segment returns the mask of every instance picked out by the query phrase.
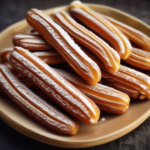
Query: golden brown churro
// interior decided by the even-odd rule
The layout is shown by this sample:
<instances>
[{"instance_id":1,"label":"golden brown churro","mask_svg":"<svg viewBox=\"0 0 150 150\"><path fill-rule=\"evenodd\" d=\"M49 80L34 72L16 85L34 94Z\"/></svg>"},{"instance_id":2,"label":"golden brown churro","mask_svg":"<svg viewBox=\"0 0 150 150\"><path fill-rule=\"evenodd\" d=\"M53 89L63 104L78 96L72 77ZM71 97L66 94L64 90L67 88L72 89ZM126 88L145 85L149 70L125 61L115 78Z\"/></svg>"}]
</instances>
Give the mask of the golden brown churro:
<instances>
[{"instance_id":1,"label":"golden brown churro","mask_svg":"<svg viewBox=\"0 0 150 150\"><path fill-rule=\"evenodd\" d=\"M3 64L9 68L9 71L10 69L12 73L13 72L16 76L19 72L11 65L9 65L11 64L7 61Z\"/></svg>"},{"instance_id":2,"label":"golden brown churro","mask_svg":"<svg viewBox=\"0 0 150 150\"><path fill-rule=\"evenodd\" d=\"M57 51L42 51L38 52L33 52L33 54L41 59L46 63L50 65L53 64L57 64L66 62ZM9 64L8 61L8 57L10 53L13 49L14 48L5 48L7 49L3 49L0 53L0 59L2 63L6 63L7 67L8 65L11 70L12 70L12 68ZM36 46L33 46L33 48L36 48ZM47 43L45 40L45 44Z\"/></svg>"},{"instance_id":3,"label":"golden brown churro","mask_svg":"<svg viewBox=\"0 0 150 150\"><path fill-rule=\"evenodd\" d=\"M118 72L114 74L111 74L106 71L108 70L103 70L102 72L102 76L105 78L109 78L113 79L122 83L130 86L134 88L139 91L141 95L140 99L142 99L146 98L150 99L150 78L146 75L145 74L140 72L124 66L122 65L121 65Z\"/></svg>"},{"instance_id":4,"label":"golden brown churro","mask_svg":"<svg viewBox=\"0 0 150 150\"><path fill-rule=\"evenodd\" d=\"M92 59L101 67L102 77L102 78L113 79L117 82L123 83L122 87L124 84L133 88L139 92L140 94L140 99L144 99L146 98L150 99L150 77L147 75L143 73L130 68L122 65L121 64L119 70L115 73L113 74L107 71L104 66L102 62L98 59L99 58L88 50L84 48L81 49ZM125 92L124 90L123 92Z\"/></svg>"},{"instance_id":5,"label":"golden brown churro","mask_svg":"<svg viewBox=\"0 0 150 150\"><path fill-rule=\"evenodd\" d=\"M136 99L139 97L140 97L140 92L134 88L129 85L122 83L111 78L102 78L102 84L106 85L110 87L112 87L129 95L131 98Z\"/></svg>"},{"instance_id":6,"label":"golden brown churro","mask_svg":"<svg viewBox=\"0 0 150 150\"><path fill-rule=\"evenodd\" d=\"M78 76L65 71L59 69L55 69L55 71L68 81L74 85L77 88L82 91L86 95L90 98L96 103L97 103L100 108L101 109L112 113L119 114L123 113L124 112L128 109L130 100L129 96L126 94L109 87L106 86L98 83L94 85L91 85L87 83Z\"/></svg>"},{"instance_id":7,"label":"golden brown churro","mask_svg":"<svg viewBox=\"0 0 150 150\"><path fill-rule=\"evenodd\" d=\"M114 48L119 54L122 59L127 59L130 54L132 50L132 47L129 41L114 25L102 17L85 5L79 1L75 1L70 4L69 11L72 17L74 18L83 24L98 35L102 37L111 44Z\"/></svg>"},{"instance_id":8,"label":"golden brown churro","mask_svg":"<svg viewBox=\"0 0 150 150\"><path fill-rule=\"evenodd\" d=\"M26 87L19 81L17 79L8 69L7 67L1 64L0 65L0 88L16 103L25 111L31 116L45 126L52 131L59 133L67 134L72 135L76 134L78 130L78 124L69 118L64 115L49 104L42 99L36 95Z\"/></svg>"},{"instance_id":9,"label":"golden brown churro","mask_svg":"<svg viewBox=\"0 0 150 150\"><path fill-rule=\"evenodd\" d=\"M43 51L39 52L33 52L33 54L41 59L41 60L50 65L55 64L65 63L66 62L57 51L50 51L46 52ZM12 66L10 64L8 61L8 57L10 53L13 49L14 48L8 48L3 50L2 50L0 54L0 58L5 65L6 66L15 74L17 75L17 78L24 78L24 75L20 73Z\"/></svg>"},{"instance_id":10,"label":"golden brown churro","mask_svg":"<svg viewBox=\"0 0 150 150\"><path fill-rule=\"evenodd\" d=\"M87 124L96 124L99 118L100 112L98 108L95 104L95 103L85 96L73 86L63 78L50 67L37 57L35 56L30 52L20 47L15 47L13 51L10 53L9 57L9 61L11 65L26 76L36 85L40 88L59 104L62 107L71 114L80 120L86 123Z\"/></svg>"},{"instance_id":11,"label":"golden brown churro","mask_svg":"<svg viewBox=\"0 0 150 150\"><path fill-rule=\"evenodd\" d=\"M148 76L144 74L129 68L122 65L120 65L120 68L117 73L113 74L109 73L104 67L102 63L95 55L85 48L83 47L81 47L84 52L90 57L101 67L103 80L106 78L105 80L105 84L117 89L123 92L128 94L130 97L135 98L140 97L140 99L143 99L144 97L149 98L149 86L150 88L149 82L149 78ZM45 54L45 58L46 60L46 56ZM108 83L109 81L110 83L110 84ZM144 93L143 91L144 89Z\"/></svg>"},{"instance_id":12,"label":"golden brown churro","mask_svg":"<svg viewBox=\"0 0 150 150\"><path fill-rule=\"evenodd\" d=\"M105 111L117 114L121 114L125 112L128 109L129 105L130 99L127 94L120 92L126 90L125 92L129 94L129 96L136 98L138 98L139 94L140 93L133 88L131 88L127 87L126 89L122 89L122 82L121 85L119 88L120 91L118 91L109 87L107 87L110 86L116 88L118 88L118 82L114 81L115 83L114 85L110 85L112 82L108 79L104 82L104 80L103 78L104 85L100 84L98 83L94 85L90 85L83 80L83 79L78 76L71 73L67 72L63 70L57 69L55 67L55 71L73 85L80 90L87 96L97 104L101 110L105 110ZM35 86L35 84L28 79L26 78L22 78L24 79L20 79L20 82L27 86L27 87L31 87L34 88ZM38 91L35 87L35 92L37 93ZM108 86L105 86L106 84ZM49 99L47 98L46 98L47 100ZM51 103L53 102L54 104L53 100ZM42 96L43 98L43 95Z\"/></svg>"},{"instance_id":13,"label":"golden brown churro","mask_svg":"<svg viewBox=\"0 0 150 150\"><path fill-rule=\"evenodd\" d=\"M104 65L108 71L113 73L117 71L120 65L120 59L119 54L104 41L97 36L93 33L88 30L79 24L69 16L66 12L62 11L59 11L54 14L53 15L53 19L67 31L77 42L85 46L86 47L98 56L100 60L104 63Z\"/></svg>"},{"instance_id":14,"label":"golden brown churro","mask_svg":"<svg viewBox=\"0 0 150 150\"><path fill-rule=\"evenodd\" d=\"M104 84L114 88L127 94L132 98L137 99L140 95L140 94L139 90L138 90L133 87L130 86L132 85L129 85L125 83L125 84L123 83L110 78L104 78L102 79L102 83L104 83ZM97 59L95 55L94 55L89 51L85 48L83 47L81 47L84 52L96 62L103 68L102 71L103 73L103 69L105 70L101 62ZM128 77L131 79L134 77ZM121 69L122 67L124 65L121 65ZM119 73L119 70L118 71Z\"/></svg>"},{"instance_id":15,"label":"golden brown churro","mask_svg":"<svg viewBox=\"0 0 150 150\"><path fill-rule=\"evenodd\" d=\"M57 51L50 51L48 52L34 52L33 54L38 57L45 62L45 63L50 65L53 64L65 63L66 62Z\"/></svg>"},{"instance_id":16,"label":"golden brown churro","mask_svg":"<svg viewBox=\"0 0 150 150\"><path fill-rule=\"evenodd\" d=\"M13 49L11 46L10 48L6 48L1 51L0 54L0 62L3 63L7 62L8 61L8 57L10 53Z\"/></svg>"},{"instance_id":17,"label":"golden brown churro","mask_svg":"<svg viewBox=\"0 0 150 150\"><path fill-rule=\"evenodd\" d=\"M133 28L129 26L114 19L110 17L106 16L103 15L104 19L105 18L113 24L122 32L127 36L127 38L133 42L141 47L146 51L149 51L150 53L150 38L146 35L140 31ZM150 36L150 31L149 34Z\"/></svg>"},{"instance_id":18,"label":"golden brown churro","mask_svg":"<svg viewBox=\"0 0 150 150\"><path fill-rule=\"evenodd\" d=\"M41 34L47 41L49 43L55 48L77 73L84 79L91 84L96 84L99 80L100 82L101 75L100 70L96 63L87 56L73 40L68 34L66 31L65 31L49 17L44 14L43 12L36 9L32 9L32 10L28 12L26 17L29 24Z\"/></svg>"},{"instance_id":19,"label":"golden brown churro","mask_svg":"<svg viewBox=\"0 0 150 150\"><path fill-rule=\"evenodd\" d=\"M150 53L137 48L132 48L132 51L129 57L125 60L124 61L131 65L141 69L148 70L150 70ZM60 55L58 52L54 51L45 52L41 51L43 52L34 52L33 54L37 56L47 63L48 64L53 64L62 63L66 62ZM8 48L3 50L2 50L0 54L0 58L2 62L3 62L7 61L9 52L14 48ZM47 42L45 41L44 40L43 44L45 43L46 46ZM35 47L35 49L34 46L33 47L35 50L36 46ZM28 40L28 38L25 39Z\"/></svg>"},{"instance_id":20,"label":"golden brown churro","mask_svg":"<svg viewBox=\"0 0 150 150\"><path fill-rule=\"evenodd\" d=\"M124 61L129 64L138 68L146 70L150 70L150 52L147 52L137 48L133 48L132 51L131 55Z\"/></svg>"},{"instance_id":21,"label":"golden brown churro","mask_svg":"<svg viewBox=\"0 0 150 150\"><path fill-rule=\"evenodd\" d=\"M14 46L18 46L22 47L31 51L46 50L53 50L54 48L43 39L41 35L35 34L17 34L13 39Z\"/></svg>"}]
</instances>

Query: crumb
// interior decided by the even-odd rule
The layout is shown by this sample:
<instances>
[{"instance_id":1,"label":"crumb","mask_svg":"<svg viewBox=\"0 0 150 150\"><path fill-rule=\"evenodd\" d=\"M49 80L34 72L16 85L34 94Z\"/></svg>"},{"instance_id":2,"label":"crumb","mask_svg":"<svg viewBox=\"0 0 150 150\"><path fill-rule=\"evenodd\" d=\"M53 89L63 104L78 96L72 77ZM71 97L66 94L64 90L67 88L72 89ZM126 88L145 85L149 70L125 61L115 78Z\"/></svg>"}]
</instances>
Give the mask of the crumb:
<instances>
[{"instance_id":1,"label":"crumb","mask_svg":"<svg viewBox=\"0 0 150 150\"><path fill-rule=\"evenodd\" d=\"M105 118L102 118L101 121L105 121Z\"/></svg>"}]
</instances>

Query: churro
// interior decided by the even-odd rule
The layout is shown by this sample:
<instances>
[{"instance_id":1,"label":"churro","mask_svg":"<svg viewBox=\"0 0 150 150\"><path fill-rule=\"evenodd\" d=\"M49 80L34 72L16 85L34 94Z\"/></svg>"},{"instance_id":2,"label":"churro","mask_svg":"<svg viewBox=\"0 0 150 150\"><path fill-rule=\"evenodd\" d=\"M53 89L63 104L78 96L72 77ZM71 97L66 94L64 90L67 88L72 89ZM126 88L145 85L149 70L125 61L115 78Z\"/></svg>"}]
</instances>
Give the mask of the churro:
<instances>
[{"instance_id":1,"label":"churro","mask_svg":"<svg viewBox=\"0 0 150 150\"><path fill-rule=\"evenodd\" d=\"M129 56L132 50L132 47L128 39L111 23L99 15L87 6L82 3L79 1L75 1L70 4L69 11L72 17L76 19L78 21L85 25L87 28L91 30L95 33L101 37L103 37L106 41L112 45L114 49L118 52L122 60L123 59L127 59Z\"/></svg>"},{"instance_id":2,"label":"churro","mask_svg":"<svg viewBox=\"0 0 150 150\"><path fill-rule=\"evenodd\" d=\"M134 88L139 91L140 95L139 99L143 99L147 98L150 99L150 80L149 76L148 76L145 74L135 70L122 65L121 65L119 70L118 72L114 74L110 74L108 71L103 69L102 72L103 79L104 78L110 78L115 80L132 87L133 88Z\"/></svg>"},{"instance_id":3,"label":"churro","mask_svg":"<svg viewBox=\"0 0 150 150\"><path fill-rule=\"evenodd\" d=\"M106 82L105 80L106 85L108 85L121 91L127 94L132 98L134 98L134 99L138 97L141 99L150 98L150 78L145 74L130 68L122 65L120 65L120 69L115 73L113 74L108 72L105 68L103 64L93 53L86 49L87 48L82 47L82 50L90 57L101 67L102 75L103 79L105 78ZM110 80L110 84L108 83ZM122 85L122 89L121 87Z\"/></svg>"},{"instance_id":4,"label":"churro","mask_svg":"<svg viewBox=\"0 0 150 150\"><path fill-rule=\"evenodd\" d=\"M51 65L54 64L65 63L66 62L57 51L49 51L47 52L34 52L33 54L38 57L42 60L47 64Z\"/></svg>"},{"instance_id":5,"label":"churro","mask_svg":"<svg viewBox=\"0 0 150 150\"><path fill-rule=\"evenodd\" d=\"M34 55L38 57L46 63L50 65L55 64L63 63L66 62L57 51L42 51L38 52L33 52ZM2 63L6 63L7 67L9 65L8 63L8 59L10 52L14 49L12 48L5 48L7 49L3 49L0 53L0 59ZM47 43L46 41L45 43ZM35 47L36 49L36 46ZM10 66L9 67L10 69Z\"/></svg>"},{"instance_id":6,"label":"churro","mask_svg":"<svg viewBox=\"0 0 150 150\"><path fill-rule=\"evenodd\" d=\"M36 9L31 9L27 14L26 18L29 24L35 29L45 38L47 42L51 44L70 65L75 71L78 74L89 83L92 84L96 84L99 80L100 82L101 75L100 70L96 63L87 56L73 40L65 30L63 29L57 24L48 16L43 13L43 12Z\"/></svg>"},{"instance_id":7,"label":"churro","mask_svg":"<svg viewBox=\"0 0 150 150\"><path fill-rule=\"evenodd\" d=\"M138 68L146 70L150 70L150 52L147 52L141 49L135 48L134 49L133 47L132 52L130 55L125 61L127 63Z\"/></svg>"},{"instance_id":8,"label":"churro","mask_svg":"<svg viewBox=\"0 0 150 150\"><path fill-rule=\"evenodd\" d=\"M106 85L110 87L112 87L116 89L125 93L131 97L131 98L136 99L140 97L140 92L134 88L129 85L122 83L111 78L103 78L102 80L102 84Z\"/></svg>"},{"instance_id":9,"label":"churro","mask_svg":"<svg viewBox=\"0 0 150 150\"><path fill-rule=\"evenodd\" d=\"M144 49L146 51L150 51L150 38L145 34L140 31L135 29L136 28L132 28L132 27L127 25L112 18L107 16L101 15L102 16L113 24L124 34L126 34L124 35L128 37L127 38L133 42L137 45L138 45ZM150 31L149 34L150 36Z\"/></svg>"},{"instance_id":10,"label":"churro","mask_svg":"<svg viewBox=\"0 0 150 150\"><path fill-rule=\"evenodd\" d=\"M109 87L101 84L100 83L94 84L96 85L91 85L87 83L78 76L70 73L63 70L57 69L55 69L55 71L72 84L77 88L80 90L98 105L101 110L104 110L112 113L119 114L123 113L128 109L130 100L129 96L126 94Z\"/></svg>"},{"instance_id":11,"label":"churro","mask_svg":"<svg viewBox=\"0 0 150 150\"><path fill-rule=\"evenodd\" d=\"M72 135L76 134L78 130L78 124L69 118L64 115L45 101L41 98L36 95L30 90L26 87L10 72L6 66L1 64L0 67L0 88L17 104L25 111L31 116L49 129L54 132Z\"/></svg>"},{"instance_id":12,"label":"churro","mask_svg":"<svg viewBox=\"0 0 150 150\"><path fill-rule=\"evenodd\" d=\"M141 100L146 98L150 99L150 77L147 75L143 73L130 68L122 65L121 64L119 70L115 73L113 74L107 71L103 64L98 58L97 56L92 53L88 50L84 48L81 49L92 59L98 64L101 69L102 74L102 78L113 79L117 82L123 83L122 87L124 84L133 88L139 92L140 93L139 97ZM123 92L125 92L124 90Z\"/></svg>"},{"instance_id":13,"label":"churro","mask_svg":"<svg viewBox=\"0 0 150 150\"><path fill-rule=\"evenodd\" d=\"M9 57L9 61L11 65L27 77L36 85L40 88L59 104L62 107L71 114L75 117L84 122L87 124L96 124L99 118L100 112L99 108L97 107L95 103L85 96L72 85L67 81L63 78L49 66L44 62L30 52L20 47L15 47L13 51L10 53Z\"/></svg>"},{"instance_id":14,"label":"churro","mask_svg":"<svg viewBox=\"0 0 150 150\"><path fill-rule=\"evenodd\" d=\"M0 53L0 62L3 63L7 62L8 61L8 57L10 53L13 49L14 48L11 47L3 49Z\"/></svg>"},{"instance_id":15,"label":"churro","mask_svg":"<svg viewBox=\"0 0 150 150\"><path fill-rule=\"evenodd\" d=\"M14 46L17 46L22 47L31 51L46 50L52 50L54 49L53 46L52 46L45 41L45 39L43 39L41 35L35 34L17 34L13 39Z\"/></svg>"},{"instance_id":16,"label":"churro","mask_svg":"<svg viewBox=\"0 0 150 150\"><path fill-rule=\"evenodd\" d=\"M64 28L76 41L86 47L98 56L101 61L102 59L102 63L103 61L105 67L108 71L113 73L117 71L120 65L120 58L119 54L104 41L93 33L85 28L79 24L69 16L66 12L62 11L58 11L52 16L55 22L56 22Z\"/></svg>"}]
</instances>

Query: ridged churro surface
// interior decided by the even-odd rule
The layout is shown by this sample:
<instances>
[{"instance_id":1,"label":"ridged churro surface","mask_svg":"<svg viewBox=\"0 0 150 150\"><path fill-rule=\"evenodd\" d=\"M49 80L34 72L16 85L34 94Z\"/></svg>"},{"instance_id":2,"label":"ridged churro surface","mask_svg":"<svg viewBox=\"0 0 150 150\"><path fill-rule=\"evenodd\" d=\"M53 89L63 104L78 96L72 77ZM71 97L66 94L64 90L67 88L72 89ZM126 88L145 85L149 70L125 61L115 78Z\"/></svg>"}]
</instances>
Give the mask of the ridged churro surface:
<instances>
[{"instance_id":1,"label":"ridged churro surface","mask_svg":"<svg viewBox=\"0 0 150 150\"><path fill-rule=\"evenodd\" d=\"M120 31L124 33L128 38L129 39L133 42L141 47L146 51L150 51L150 38L146 35L140 31L133 28L127 25L116 20L112 18L107 16L102 16L105 18L117 27Z\"/></svg>"},{"instance_id":2,"label":"ridged churro surface","mask_svg":"<svg viewBox=\"0 0 150 150\"><path fill-rule=\"evenodd\" d=\"M143 99L147 98L150 99L150 77L147 75L143 73L130 68L123 65L120 65L120 66L119 70L115 73L113 73L113 74L107 71L103 64L98 58L97 56L92 53L87 49L83 48L85 49L82 49L85 53L97 63L101 69L102 74L102 78L108 78L116 80L116 84L119 80L120 83L123 83L122 87L124 84L133 88L139 92L140 93L140 97L138 98Z\"/></svg>"},{"instance_id":3,"label":"ridged churro surface","mask_svg":"<svg viewBox=\"0 0 150 150\"><path fill-rule=\"evenodd\" d=\"M139 98L140 94L140 92L134 88L129 85L122 83L111 78L102 78L102 84L106 85L110 87L112 87L127 94L128 95L132 98L135 99Z\"/></svg>"},{"instance_id":4,"label":"ridged churro surface","mask_svg":"<svg viewBox=\"0 0 150 150\"><path fill-rule=\"evenodd\" d=\"M98 56L101 61L103 62L105 67L108 71L113 73L117 71L120 65L120 58L119 54L104 41L97 36L93 33L79 24L66 13L67 12L61 11L59 11L54 14L53 13L53 18L55 22L56 22L64 28L76 41L86 47Z\"/></svg>"},{"instance_id":5,"label":"ridged churro surface","mask_svg":"<svg viewBox=\"0 0 150 150\"><path fill-rule=\"evenodd\" d=\"M91 85L87 83L78 76L65 71L58 69L56 69L54 70L68 81L71 83L77 88L83 92L84 92L84 94L91 98L93 101L97 103L100 109L110 112L118 114L120 114L124 112L128 109L130 100L129 96L126 94L109 87L106 86L99 83L95 84L96 85ZM99 106L104 106L102 107Z\"/></svg>"},{"instance_id":6,"label":"ridged churro surface","mask_svg":"<svg viewBox=\"0 0 150 150\"><path fill-rule=\"evenodd\" d=\"M52 50L54 49L53 46L52 46L45 41L45 39L43 39L41 35L35 34L17 34L13 39L14 46L17 46L22 47L31 51L46 50Z\"/></svg>"},{"instance_id":7,"label":"ridged churro surface","mask_svg":"<svg viewBox=\"0 0 150 150\"><path fill-rule=\"evenodd\" d=\"M44 14L43 12L36 9L33 9L28 12L26 17L29 24L41 34L47 41L49 43L58 51L61 55L80 76L84 79L91 84L96 84L101 79L101 75L100 70L96 63L89 58L80 48L73 40L64 29L63 29L57 24L49 17Z\"/></svg>"},{"instance_id":8,"label":"ridged churro surface","mask_svg":"<svg viewBox=\"0 0 150 150\"><path fill-rule=\"evenodd\" d=\"M73 135L78 131L78 124L69 118L64 115L49 104L41 98L36 95L21 83L8 69L5 65L0 65L0 88L16 103L25 111L31 116L49 129L54 132Z\"/></svg>"},{"instance_id":9,"label":"ridged churro surface","mask_svg":"<svg viewBox=\"0 0 150 150\"><path fill-rule=\"evenodd\" d=\"M70 4L69 13L70 11L71 16L83 24L98 35L102 37L107 41L108 41L119 54L122 59L127 59L131 53L132 47L129 41L114 25L101 16L99 15L91 9L79 1L77 2L75 1Z\"/></svg>"},{"instance_id":10,"label":"ridged churro surface","mask_svg":"<svg viewBox=\"0 0 150 150\"><path fill-rule=\"evenodd\" d=\"M141 49L135 48L134 49L133 47L132 52L129 57L125 60L125 62L131 65L144 70L150 70L150 52L147 52Z\"/></svg>"},{"instance_id":11,"label":"ridged churro surface","mask_svg":"<svg viewBox=\"0 0 150 150\"><path fill-rule=\"evenodd\" d=\"M10 53L13 49L11 46L10 48L6 48L1 51L0 54L0 62L3 63L7 62L8 60L9 55Z\"/></svg>"},{"instance_id":12,"label":"ridged churro surface","mask_svg":"<svg viewBox=\"0 0 150 150\"><path fill-rule=\"evenodd\" d=\"M9 60L12 66L29 78L36 85L40 88L59 104L62 107L71 114L82 121L88 124L96 124L99 118L100 112L98 108L95 103L85 96L72 85L63 78L49 66L44 62L30 52L24 49L19 47L15 47L13 51L10 53Z\"/></svg>"}]
</instances>

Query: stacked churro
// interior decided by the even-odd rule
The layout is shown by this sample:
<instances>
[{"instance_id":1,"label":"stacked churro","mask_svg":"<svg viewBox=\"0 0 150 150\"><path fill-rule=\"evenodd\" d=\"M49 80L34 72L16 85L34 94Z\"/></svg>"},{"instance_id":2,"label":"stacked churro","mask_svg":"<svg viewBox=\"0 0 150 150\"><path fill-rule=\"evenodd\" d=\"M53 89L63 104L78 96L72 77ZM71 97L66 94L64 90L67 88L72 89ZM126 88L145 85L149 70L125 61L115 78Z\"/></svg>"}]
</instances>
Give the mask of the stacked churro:
<instances>
[{"instance_id":1,"label":"stacked churro","mask_svg":"<svg viewBox=\"0 0 150 150\"><path fill-rule=\"evenodd\" d=\"M44 50L52 50L54 49L50 44L46 43L44 39L42 38L43 37L37 34L17 34L13 39L14 46L18 46L22 47L26 49L30 49L30 51L36 51L41 50L39 51Z\"/></svg>"},{"instance_id":2,"label":"stacked churro","mask_svg":"<svg viewBox=\"0 0 150 150\"><path fill-rule=\"evenodd\" d=\"M120 58L117 52L112 48L104 41L100 38L85 28L79 24L69 16L66 12L62 11L60 11L53 14L53 19L67 31L76 41L86 47L98 56L100 60L104 63L105 68L110 72L114 73L115 72L119 69L120 63Z\"/></svg>"},{"instance_id":3,"label":"stacked churro","mask_svg":"<svg viewBox=\"0 0 150 150\"><path fill-rule=\"evenodd\" d=\"M4 92L13 99L13 101L35 119L49 129L57 133L72 135L77 133L79 127L78 123L72 118L75 118L89 125L94 125L97 123L100 116L100 109L115 114L122 114L129 108L130 98L143 100L146 99L150 99L150 77L142 72L134 70L127 66L120 64L121 59L132 66L145 70L150 70L150 52L149 37L138 31L104 15L96 13L85 5L78 1L70 4L68 11L71 15L64 11L58 11L52 14L51 17L46 15L42 11L35 9L31 9L26 16L27 21L34 29L37 33L25 34L17 34L12 40L15 47L3 49L0 53L0 59L2 64L0 64L0 93ZM29 88L39 88L51 98L42 99L38 96ZM71 118L59 111L52 106L52 99L63 109L69 113L73 117ZM140 46L141 46L141 49L134 48L130 42L131 41Z\"/></svg>"},{"instance_id":4,"label":"stacked churro","mask_svg":"<svg viewBox=\"0 0 150 150\"><path fill-rule=\"evenodd\" d=\"M98 83L94 85L90 85L83 80L79 77L70 73L59 69L55 69L57 73L61 75L63 77L68 81L73 84L73 85L84 93L96 103L97 103L100 109L103 110L114 113L119 114L123 113L124 112L128 109L130 100L129 96L126 94L111 88L103 85L99 83Z\"/></svg>"},{"instance_id":5,"label":"stacked churro","mask_svg":"<svg viewBox=\"0 0 150 150\"><path fill-rule=\"evenodd\" d=\"M72 67L75 71L76 72L81 76L88 82L92 84L94 84L100 81L101 76L100 74L100 70L96 63L91 60L80 48L79 46L75 44L75 43L65 30L64 30L49 17L44 14L43 12L36 9L33 9L27 13L27 17L26 17L29 24L41 34L47 41L49 43L53 46Z\"/></svg>"},{"instance_id":6,"label":"stacked churro","mask_svg":"<svg viewBox=\"0 0 150 150\"><path fill-rule=\"evenodd\" d=\"M55 72L52 68L35 56L30 52L20 47L15 47L13 51L10 53L9 60L10 64L20 72L22 73L27 77L36 85L41 89L53 99L62 107L71 114L77 118L88 124L95 124L97 121L99 117L100 112L96 105L91 100L86 97L75 88L63 78Z\"/></svg>"},{"instance_id":7,"label":"stacked churro","mask_svg":"<svg viewBox=\"0 0 150 150\"><path fill-rule=\"evenodd\" d=\"M130 43L126 37L112 24L108 21L102 17L98 15L93 11L85 5L83 4L79 1L74 1L76 2L71 3L69 10L71 15L74 18L79 21L91 30L97 34L102 37L111 44L114 48L119 54L122 59L125 59L130 55L132 48Z\"/></svg>"},{"instance_id":8,"label":"stacked churro","mask_svg":"<svg viewBox=\"0 0 150 150\"><path fill-rule=\"evenodd\" d=\"M126 35L128 39L129 39L137 45L144 49L146 51L150 52L150 38L146 35L139 31L129 26L114 19L107 16L104 16L103 14L104 19L105 18L117 27L120 31Z\"/></svg>"},{"instance_id":9,"label":"stacked churro","mask_svg":"<svg viewBox=\"0 0 150 150\"><path fill-rule=\"evenodd\" d=\"M135 67L137 67L144 70L150 70L150 52L147 52L141 49L137 48L133 48L132 51L132 52L129 57L125 60L125 62Z\"/></svg>"},{"instance_id":10,"label":"stacked churro","mask_svg":"<svg viewBox=\"0 0 150 150\"><path fill-rule=\"evenodd\" d=\"M47 103L42 99L36 95L26 87L22 84L17 79L8 69L5 65L0 65L0 86L2 90L6 92L6 94L12 98L15 103L16 103L31 116L38 121L51 130L52 130L58 133L68 134L72 135L76 133L78 130L78 124L69 118L64 115L60 112Z\"/></svg>"}]
</instances>

